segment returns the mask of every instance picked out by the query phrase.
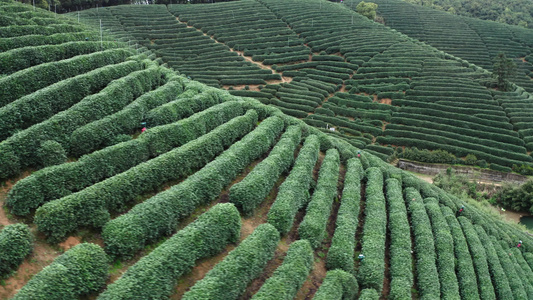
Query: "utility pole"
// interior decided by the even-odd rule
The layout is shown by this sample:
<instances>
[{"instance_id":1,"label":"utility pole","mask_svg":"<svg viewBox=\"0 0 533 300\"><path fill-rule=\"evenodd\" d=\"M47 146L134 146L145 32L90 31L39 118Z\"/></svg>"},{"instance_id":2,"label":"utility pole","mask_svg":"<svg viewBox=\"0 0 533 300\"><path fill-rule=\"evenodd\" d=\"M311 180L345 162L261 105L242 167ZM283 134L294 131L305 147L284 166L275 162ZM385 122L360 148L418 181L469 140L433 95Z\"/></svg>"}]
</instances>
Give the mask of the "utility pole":
<instances>
[{"instance_id":1,"label":"utility pole","mask_svg":"<svg viewBox=\"0 0 533 300\"><path fill-rule=\"evenodd\" d=\"M103 38L102 25L101 18L100 20L100 30L101 44L101 48L103 51Z\"/></svg>"}]
</instances>

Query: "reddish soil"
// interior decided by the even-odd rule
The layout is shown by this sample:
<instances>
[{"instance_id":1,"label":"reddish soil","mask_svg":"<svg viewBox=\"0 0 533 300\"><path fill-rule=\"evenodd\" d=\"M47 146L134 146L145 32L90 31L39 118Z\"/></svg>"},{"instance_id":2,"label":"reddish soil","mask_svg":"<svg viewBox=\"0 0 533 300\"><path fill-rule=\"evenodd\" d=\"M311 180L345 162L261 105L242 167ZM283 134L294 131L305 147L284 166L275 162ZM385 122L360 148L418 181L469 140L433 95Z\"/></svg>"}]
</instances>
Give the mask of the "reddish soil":
<instances>
[{"instance_id":1,"label":"reddish soil","mask_svg":"<svg viewBox=\"0 0 533 300\"><path fill-rule=\"evenodd\" d=\"M64 251L68 250L73 247L81 243L81 239L79 237L71 236L70 236L63 242L59 244L59 247Z\"/></svg>"},{"instance_id":2,"label":"reddish soil","mask_svg":"<svg viewBox=\"0 0 533 300\"><path fill-rule=\"evenodd\" d=\"M391 104L392 100L393 99L387 98L383 98L379 100L379 103L384 104L391 105L393 104Z\"/></svg>"}]
</instances>

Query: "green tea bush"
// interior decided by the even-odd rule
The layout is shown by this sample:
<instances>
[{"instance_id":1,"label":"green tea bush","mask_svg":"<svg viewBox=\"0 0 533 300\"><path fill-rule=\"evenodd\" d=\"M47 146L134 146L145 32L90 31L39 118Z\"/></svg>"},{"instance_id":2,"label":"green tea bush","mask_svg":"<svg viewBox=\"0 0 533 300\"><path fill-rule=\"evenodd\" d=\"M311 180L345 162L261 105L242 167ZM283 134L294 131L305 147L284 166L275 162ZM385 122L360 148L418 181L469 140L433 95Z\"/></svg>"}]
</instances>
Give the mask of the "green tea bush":
<instances>
[{"instance_id":1,"label":"green tea bush","mask_svg":"<svg viewBox=\"0 0 533 300\"><path fill-rule=\"evenodd\" d=\"M355 157L347 161L347 171L345 176L344 185L340 207L337 216L335 233L332 239L331 247L328 252L326 264L329 270L337 269L341 269L351 274L354 274L354 265L355 233L359 222L358 219L360 206L361 192L361 180L363 179L364 173L360 160Z\"/></svg>"},{"instance_id":2,"label":"green tea bush","mask_svg":"<svg viewBox=\"0 0 533 300\"><path fill-rule=\"evenodd\" d=\"M509 280L503 269L502 264L495 249L491 240L483 228L479 225L473 225L474 228L485 251L488 265L493 284L494 284L494 290L498 299L513 299L513 295L512 291L510 287ZM530 254L529 252L524 254Z\"/></svg>"},{"instance_id":3,"label":"green tea bush","mask_svg":"<svg viewBox=\"0 0 533 300\"><path fill-rule=\"evenodd\" d=\"M63 148L61 144L57 142L52 140L48 140L43 142L37 154L41 161L41 165L45 167L59 164L67 162L67 157L65 149Z\"/></svg>"},{"instance_id":4,"label":"green tea bush","mask_svg":"<svg viewBox=\"0 0 533 300\"><path fill-rule=\"evenodd\" d=\"M294 152L300 142L302 128L298 125L294 125L287 128L287 131L282 135L280 140L272 150L267 158L260 163L241 181L230 188L229 201L233 203L246 215L251 215L256 207L264 200L282 173L288 171L294 160Z\"/></svg>"},{"instance_id":5,"label":"green tea bush","mask_svg":"<svg viewBox=\"0 0 533 300\"><path fill-rule=\"evenodd\" d=\"M289 248L281 266L276 269L270 278L267 279L260 290L251 298L255 300L263 300L268 299L273 300L284 299L288 300L293 299L300 288L302 286L313 266L313 251L310 244L307 240L299 240L292 243Z\"/></svg>"},{"instance_id":6,"label":"green tea bush","mask_svg":"<svg viewBox=\"0 0 533 300\"><path fill-rule=\"evenodd\" d=\"M488 268L487 258L485 250L485 246L481 243L473 226L471 222L467 218L463 217L458 217L457 219L461 225L467 241L469 246L477 276L478 280L478 286L482 299L496 299Z\"/></svg>"},{"instance_id":7,"label":"green tea bush","mask_svg":"<svg viewBox=\"0 0 533 300\"><path fill-rule=\"evenodd\" d=\"M274 116L265 120L253 131L234 144L219 156L194 174L189 176L185 181L137 205L127 213L107 223L102 233L106 246L106 252L114 256L124 256L129 257L142 248L146 243L173 232L181 219L191 214L196 207L207 204L218 196L222 190L226 186L253 161L268 151L284 127L283 121L278 117Z\"/></svg>"},{"instance_id":8,"label":"green tea bush","mask_svg":"<svg viewBox=\"0 0 533 300\"><path fill-rule=\"evenodd\" d=\"M389 299L408 299L411 295L411 287L413 284L410 225L407 216L407 211L403 197L401 184L397 179L393 178L386 179L386 192L387 204L389 215L389 221L388 225L390 232L391 241L390 248L390 273L391 278Z\"/></svg>"},{"instance_id":9,"label":"green tea bush","mask_svg":"<svg viewBox=\"0 0 533 300\"><path fill-rule=\"evenodd\" d=\"M30 281L24 286L20 290L12 299L20 300L35 299L40 299L45 300L52 299L56 300L69 299L78 299L80 296L99 291L105 284L108 269L107 258L101 247L95 244L83 243L72 248L58 257L48 266L32 277Z\"/></svg>"},{"instance_id":10,"label":"green tea bush","mask_svg":"<svg viewBox=\"0 0 533 300\"><path fill-rule=\"evenodd\" d=\"M122 78L114 81L98 93L87 97L69 109L55 115L47 120L18 133L0 143L0 177L5 178L20 173L20 167L37 166L38 162L35 154L42 140L55 140L61 143L64 147L68 149L68 136L79 127L108 115L116 112L139 96L161 84L164 79L161 75L165 69L154 65L141 71L133 72Z\"/></svg>"},{"instance_id":11,"label":"green tea bush","mask_svg":"<svg viewBox=\"0 0 533 300\"><path fill-rule=\"evenodd\" d=\"M361 292L359 299L362 300L378 300L379 298L379 293L374 289L363 289Z\"/></svg>"},{"instance_id":12,"label":"green tea bush","mask_svg":"<svg viewBox=\"0 0 533 300\"><path fill-rule=\"evenodd\" d=\"M479 299L478 286L472 260L464 234L458 221L450 208L441 206L441 211L447 222L453 238L455 255L457 264L456 265L456 272L459 283L459 290L462 299Z\"/></svg>"},{"instance_id":13,"label":"green tea bush","mask_svg":"<svg viewBox=\"0 0 533 300\"><path fill-rule=\"evenodd\" d=\"M426 211L431 221L435 243L435 249L437 257L437 266L439 274L441 293L442 298L451 299L460 299L459 288L457 278L455 272L455 259L453 245L453 239L450 230L446 221L435 198L426 198L424 199Z\"/></svg>"},{"instance_id":14,"label":"green tea bush","mask_svg":"<svg viewBox=\"0 0 533 300\"><path fill-rule=\"evenodd\" d=\"M322 242L325 236L327 223L330 215L333 202L337 195L337 188L340 164L339 152L335 149L328 150L320 168L318 181L312 197L307 207L306 214L298 229L298 232L301 239L306 239L310 241L312 247L316 249Z\"/></svg>"},{"instance_id":15,"label":"green tea bush","mask_svg":"<svg viewBox=\"0 0 533 300\"><path fill-rule=\"evenodd\" d=\"M273 225L282 235L286 234L292 227L296 213L301 208L307 203L310 196L309 190L312 179L312 173L317 160L320 144L319 137L312 135L307 137L301 149L290 173L286 179L280 187L275 201L271 207L268 216L268 223Z\"/></svg>"},{"instance_id":16,"label":"green tea bush","mask_svg":"<svg viewBox=\"0 0 533 300\"><path fill-rule=\"evenodd\" d=\"M28 226L21 223L5 226L0 232L0 278L4 278L13 271L17 269L24 259L27 256L33 251L33 237Z\"/></svg>"},{"instance_id":17,"label":"green tea bush","mask_svg":"<svg viewBox=\"0 0 533 300\"><path fill-rule=\"evenodd\" d=\"M38 209L35 216L35 222L38 226L40 231L45 233L52 239L61 239L70 231L82 225L99 227L109 220L109 211L119 211L125 204L141 194L155 190L164 183L177 179L204 166L236 140L249 132L257 121L257 114L251 112L241 118L236 118L234 122L230 122L174 150L161 155L156 158L138 165L122 173L96 184L77 193L47 203Z\"/></svg>"},{"instance_id":18,"label":"green tea bush","mask_svg":"<svg viewBox=\"0 0 533 300\"><path fill-rule=\"evenodd\" d=\"M155 156L162 154L196 139L228 121L243 114L244 110L241 103L231 101L218 105L202 111L186 119L170 124L153 128L142 134L136 139L100 150L84 156L77 161L40 170L17 182L9 192L5 203L10 207L13 214L25 216L32 210L45 203L68 195L81 190L96 183L125 171Z\"/></svg>"},{"instance_id":19,"label":"green tea bush","mask_svg":"<svg viewBox=\"0 0 533 300\"><path fill-rule=\"evenodd\" d=\"M357 295L359 287L357 282L355 278L352 274L339 269L335 269L327 272L324 280L315 294L313 299L318 300L343 300L354 299Z\"/></svg>"},{"instance_id":20,"label":"green tea bush","mask_svg":"<svg viewBox=\"0 0 533 300\"><path fill-rule=\"evenodd\" d=\"M263 272L263 270L267 263L273 256L278 243L280 239L279 233L271 224L261 224L243 241L219 263L205 275L205 277L199 281L184 294L182 299L186 300L197 299L217 299L224 300L237 299L244 291L249 283Z\"/></svg>"},{"instance_id":21,"label":"green tea bush","mask_svg":"<svg viewBox=\"0 0 533 300\"><path fill-rule=\"evenodd\" d=\"M198 217L195 221L179 231L127 270L121 277L108 287L106 291L101 294L97 299L148 299L168 297L172 292L178 278L187 273L195 264L197 260L215 255L224 249L230 243L236 243L240 235L241 221L238 211L232 204L225 203L216 205ZM158 276L154 277L155 272Z\"/></svg>"},{"instance_id":22,"label":"green tea bush","mask_svg":"<svg viewBox=\"0 0 533 300\"><path fill-rule=\"evenodd\" d=\"M77 56L64 60L46 63L25 69L4 77L0 78L0 84L4 87L0 95L0 106L5 105L23 96L58 82L90 71L108 65L116 64L124 61L128 57L135 53L129 49L110 49L108 50L95 52L90 54ZM104 81L104 78L99 79Z\"/></svg>"},{"instance_id":23,"label":"green tea bush","mask_svg":"<svg viewBox=\"0 0 533 300\"><path fill-rule=\"evenodd\" d=\"M361 252L365 257L360 264L358 272L358 282L364 288L372 288L381 291L383 287L383 283L385 268L384 260L385 258L385 249L386 227L387 222L385 198L383 192L383 175L379 168L371 167L366 170L367 183L366 188L366 206L364 211L365 219L361 244L362 244Z\"/></svg>"},{"instance_id":24,"label":"green tea bush","mask_svg":"<svg viewBox=\"0 0 533 300\"><path fill-rule=\"evenodd\" d=\"M407 188L405 191L405 200L408 204L408 208L412 224L414 239L416 262L416 270L417 284L421 299L436 299L440 298L440 287L439 278L436 265L436 261L437 257L435 252L434 239L431 224L427 214L421 197L419 192L413 188Z\"/></svg>"}]
</instances>

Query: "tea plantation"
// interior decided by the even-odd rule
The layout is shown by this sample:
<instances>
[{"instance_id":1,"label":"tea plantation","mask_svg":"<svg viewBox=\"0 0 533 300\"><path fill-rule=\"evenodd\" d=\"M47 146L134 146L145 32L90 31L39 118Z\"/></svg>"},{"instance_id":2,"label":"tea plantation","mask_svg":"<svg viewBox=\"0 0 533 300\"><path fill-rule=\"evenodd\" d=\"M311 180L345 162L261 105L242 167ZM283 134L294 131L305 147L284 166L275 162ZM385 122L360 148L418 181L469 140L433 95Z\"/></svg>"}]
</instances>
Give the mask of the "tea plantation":
<instances>
[{"instance_id":1,"label":"tea plantation","mask_svg":"<svg viewBox=\"0 0 533 300\"><path fill-rule=\"evenodd\" d=\"M347 6L319 0L247 0L201 5L131 5L93 9L62 16L9 0L0 0L0 204L0 299L450 299L533 299L533 238L523 230L470 201L460 199L383 161L403 146L446 150L460 158L472 153L495 169L507 170L514 165L530 165L533 137L527 113L533 96L516 82L511 93L492 89L488 70L358 15ZM41 257L54 249L65 249L47 261ZM43 263L28 274L23 272L36 261ZM61 248L72 239L79 241L66 248ZM525 51L529 54L529 46L519 41Z\"/></svg>"}]
</instances>

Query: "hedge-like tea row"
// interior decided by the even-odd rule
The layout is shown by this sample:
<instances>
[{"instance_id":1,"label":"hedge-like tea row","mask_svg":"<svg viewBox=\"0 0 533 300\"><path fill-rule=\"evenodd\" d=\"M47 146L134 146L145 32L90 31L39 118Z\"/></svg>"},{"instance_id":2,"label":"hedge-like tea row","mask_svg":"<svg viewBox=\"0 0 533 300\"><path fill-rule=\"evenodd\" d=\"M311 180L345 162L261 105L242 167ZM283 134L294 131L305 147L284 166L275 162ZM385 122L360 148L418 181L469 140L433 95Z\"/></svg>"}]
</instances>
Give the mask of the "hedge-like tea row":
<instances>
[{"instance_id":1,"label":"hedge-like tea row","mask_svg":"<svg viewBox=\"0 0 533 300\"><path fill-rule=\"evenodd\" d=\"M310 241L312 247L316 249L322 242L325 237L327 222L331 213L332 204L337 195L337 188L340 164L339 152L335 149L326 150L327 152L320 169L317 184L311 199L307 207L306 214L298 229L298 232L301 239L306 239Z\"/></svg>"},{"instance_id":2,"label":"hedge-like tea row","mask_svg":"<svg viewBox=\"0 0 533 300\"><path fill-rule=\"evenodd\" d=\"M306 240L299 240L292 243L283 261L283 264L275 270L271 277L267 279L260 289L251 299L260 300L268 299L273 300L284 299L289 300L293 299L300 288L306 279L313 266L313 251L308 241Z\"/></svg>"},{"instance_id":3,"label":"hedge-like tea row","mask_svg":"<svg viewBox=\"0 0 533 300\"><path fill-rule=\"evenodd\" d=\"M385 245L387 220L385 198L383 192L383 175L380 169L375 167L371 167L366 170L367 183L366 188L366 206L364 211L365 219L362 241L361 240L362 247L361 252L365 257L360 264L358 272L358 281L362 288L371 288L381 292L383 285L385 266Z\"/></svg>"},{"instance_id":4,"label":"hedge-like tea row","mask_svg":"<svg viewBox=\"0 0 533 300\"><path fill-rule=\"evenodd\" d=\"M163 184L181 177L204 166L236 140L249 132L257 121L257 114L251 111L243 117L239 117L196 139L176 149L149 161L138 165L126 171L74 194L50 202L36 210L35 221L40 231L46 233L52 239L61 239L69 232L83 225L99 227L109 220L109 211L118 211L127 203L139 195L155 190Z\"/></svg>"},{"instance_id":5,"label":"hedge-like tea row","mask_svg":"<svg viewBox=\"0 0 533 300\"><path fill-rule=\"evenodd\" d=\"M474 228L483 247L485 251L489 269L491 278L494 285L494 290L498 299L513 299L513 294L510 286L508 277L505 273L500 260L498 256L491 240L483 228L479 225L473 225ZM519 299L518 294L514 298Z\"/></svg>"},{"instance_id":6,"label":"hedge-like tea row","mask_svg":"<svg viewBox=\"0 0 533 300\"><path fill-rule=\"evenodd\" d=\"M449 299L460 299L458 281L455 272L455 259L453 245L453 239L450 230L446 221L435 198L427 198L424 199L426 211L431 221L431 224L435 241L435 250L437 258L437 265L439 274L441 294L442 298Z\"/></svg>"},{"instance_id":7,"label":"hedge-like tea row","mask_svg":"<svg viewBox=\"0 0 533 300\"><path fill-rule=\"evenodd\" d=\"M499 241L493 236L490 239L494 248L495 252L499 259L504 272L508 280L514 299L527 299L526 289L521 280L518 273L516 271L514 264L511 260L509 256L508 251L504 251Z\"/></svg>"},{"instance_id":8,"label":"hedge-like tea row","mask_svg":"<svg viewBox=\"0 0 533 300\"><path fill-rule=\"evenodd\" d=\"M229 184L244 168L267 151L284 128L283 121L277 117L270 117L262 122L256 129L234 144L218 157L194 174L189 176L186 180L132 208L129 212L107 223L102 233L106 247L107 253L116 256L131 256L148 242L152 241L163 235L172 233L181 219L191 213L197 207L208 203L216 198L225 186ZM187 167L186 162L182 162L181 167Z\"/></svg>"},{"instance_id":9,"label":"hedge-like tea row","mask_svg":"<svg viewBox=\"0 0 533 300\"><path fill-rule=\"evenodd\" d=\"M13 271L17 269L24 259L27 256L33 251L33 237L28 226L21 223L5 226L0 232L0 278L4 278Z\"/></svg>"},{"instance_id":10,"label":"hedge-like tea row","mask_svg":"<svg viewBox=\"0 0 533 300\"><path fill-rule=\"evenodd\" d=\"M533 289L533 272L526 261L525 260L522 254L523 252L519 248L515 247L511 247L510 250L512 253L512 255L519 265L523 271L523 274L526 276L521 277L524 284L527 282L528 289L529 289L528 293L532 291Z\"/></svg>"},{"instance_id":11,"label":"hedge-like tea row","mask_svg":"<svg viewBox=\"0 0 533 300\"><path fill-rule=\"evenodd\" d=\"M300 142L302 129L300 125L289 126L286 132L282 135L280 140L269 154L269 156L260 163L241 181L230 188L229 201L233 203L246 215L251 215L256 207L263 201L270 191L281 174L289 169L294 160L294 152Z\"/></svg>"},{"instance_id":12,"label":"hedge-like tea row","mask_svg":"<svg viewBox=\"0 0 533 300\"><path fill-rule=\"evenodd\" d=\"M107 276L108 267L107 258L101 247L95 244L83 243L72 248L57 258L48 266L32 277L30 281L24 286L20 290L12 299L17 300L25 300L30 299L49 300L78 299L81 295L85 295L99 290L104 286Z\"/></svg>"},{"instance_id":13,"label":"hedge-like tea row","mask_svg":"<svg viewBox=\"0 0 533 300\"><path fill-rule=\"evenodd\" d=\"M459 283L459 290L462 299L479 299L478 286L472 260L465 237L459 223L455 217L451 209L447 207L441 206L441 211L449 226L453 239L455 256L457 264L456 269L457 276Z\"/></svg>"},{"instance_id":14,"label":"hedge-like tea row","mask_svg":"<svg viewBox=\"0 0 533 300\"><path fill-rule=\"evenodd\" d=\"M0 79L0 85L4 86L0 94L0 106L5 105L23 96L65 79L76 76L107 65L123 62L128 57L135 53L129 49L110 49L89 54L76 56L65 60L50 62L28 68L12 74Z\"/></svg>"},{"instance_id":15,"label":"hedge-like tea row","mask_svg":"<svg viewBox=\"0 0 533 300\"><path fill-rule=\"evenodd\" d=\"M15 49L0 53L0 74L8 75L18 71L24 69L37 65L50 62L71 58L78 55L92 53L103 49L120 48L124 47L125 44L113 42L103 42L101 46L100 41L83 41L81 42L72 42L56 45L46 45L34 47L26 47Z\"/></svg>"},{"instance_id":16,"label":"hedge-like tea row","mask_svg":"<svg viewBox=\"0 0 533 300\"><path fill-rule=\"evenodd\" d=\"M480 295L482 299L496 299L488 268L487 257L485 251L485 246L481 243L473 226L471 222L466 218L462 216L457 218L463 229L464 234L469 246L473 261L477 276Z\"/></svg>"},{"instance_id":17,"label":"hedge-like tea row","mask_svg":"<svg viewBox=\"0 0 533 300\"><path fill-rule=\"evenodd\" d=\"M7 38L0 38L0 51L4 52L12 49L31 46L35 46L55 44L59 44L67 42L78 41L82 41L87 39L91 41L100 40L100 33L93 31L83 31L85 32L65 33L58 33L51 35L46 36L40 35L29 35Z\"/></svg>"},{"instance_id":18,"label":"hedge-like tea row","mask_svg":"<svg viewBox=\"0 0 533 300\"><path fill-rule=\"evenodd\" d=\"M408 208L411 219L414 238L416 262L416 272L417 284L421 299L440 299L440 285L438 273L436 265L436 257L433 234L431 228L431 224L425 209L420 193L415 188L405 188L405 200L408 204Z\"/></svg>"},{"instance_id":19,"label":"hedge-like tea row","mask_svg":"<svg viewBox=\"0 0 533 300\"><path fill-rule=\"evenodd\" d=\"M175 76L169 79L168 82L157 89L147 93L138 98L127 106L122 110L114 114L88 124L75 130L70 137L71 153L77 156L90 153L113 140L118 134L128 134L141 127L141 122L148 111L163 104L170 102L183 92L183 86L182 77ZM198 105L199 106L190 109L189 116L197 111L205 109L212 105ZM194 106L197 102L189 100L190 106ZM149 127L153 127L150 123Z\"/></svg>"},{"instance_id":20,"label":"hedge-like tea row","mask_svg":"<svg viewBox=\"0 0 533 300\"><path fill-rule=\"evenodd\" d=\"M380 297L379 293L374 289L367 288L369 289L364 289L362 290L359 298L357 299L362 300L378 300Z\"/></svg>"},{"instance_id":21,"label":"hedge-like tea row","mask_svg":"<svg viewBox=\"0 0 533 300\"><path fill-rule=\"evenodd\" d=\"M505 252L509 255L510 260L515 269L519 279L521 280L526 292L528 300L533 298L533 286L528 275L525 271L523 267L517 258L521 255L520 251L516 248L504 248L507 245L501 241L500 241Z\"/></svg>"},{"instance_id":22,"label":"hedge-like tea row","mask_svg":"<svg viewBox=\"0 0 533 300\"><path fill-rule=\"evenodd\" d=\"M240 237L241 221L239 211L231 204L225 203L216 205L201 215L192 223L175 234L147 255L141 258L136 264L131 267L117 280L106 289L98 298L99 300L110 299L114 300L121 299L159 299L167 297L171 294L178 278L187 273L195 264L197 260L215 255L224 249L230 243L236 243Z\"/></svg>"},{"instance_id":23,"label":"hedge-like tea row","mask_svg":"<svg viewBox=\"0 0 533 300\"><path fill-rule=\"evenodd\" d=\"M388 227L389 226L391 242L390 243L390 275L391 277L389 299L409 299L411 296L411 287L413 284L412 259L411 254L411 234L405 203L403 199L402 188L400 182L394 178L390 178L386 180L386 194L389 217Z\"/></svg>"},{"instance_id":24,"label":"hedge-like tea row","mask_svg":"<svg viewBox=\"0 0 533 300\"><path fill-rule=\"evenodd\" d=\"M364 171L360 161L358 158L353 158L347 161L347 170L344 181L344 187L341 202L337 216L335 233L332 239L331 246L327 255L327 268L330 270L337 269L341 269L351 274L354 274L354 264L355 234L359 222L358 219L360 207L361 191L361 181L364 175Z\"/></svg>"},{"instance_id":25,"label":"hedge-like tea row","mask_svg":"<svg viewBox=\"0 0 533 300\"><path fill-rule=\"evenodd\" d=\"M36 92L20 98L0 108L0 128L2 131L0 138L2 141L18 131L25 129L37 123L44 121L60 111L65 110L82 100L85 97L102 89L112 81L142 68L141 64L135 61L129 61L121 63L113 65L108 65L98 68L87 73L72 77L46 87Z\"/></svg>"},{"instance_id":26,"label":"hedge-like tea row","mask_svg":"<svg viewBox=\"0 0 533 300\"><path fill-rule=\"evenodd\" d=\"M255 229L253 233L244 240L219 263L205 275L203 279L197 282L188 292L184 294L182 299L186 300L207 299L214 299L226 300L237 299L244 291L249 283L263 272L263 269L267 263L273 256L278 243L280 239L279 233L271 224L261 224Z\"/></svg>"},{"instance_id":27,"label":"hedge-like tea row","mask_svg":"<svg viewBox=\"0 0 533 300\"><path fill-rule=\"evenodd\" d=\"M268 216L268 223L272 224L282 235L288 233L293 224L295 216L298 210L307 204L310 196L309 193L310 184L312 180L312 173L317 160L320 146L319 138L314 135L307 137L303 146L300 151L296 160L294 166L289 175L280 187L275 201L271 207Z\"/></svg>"},{"instance_id":28,"label":"hedge-like tea row","mask_svg":"<svg viewBox=\"0 0 533 300\"><path fill-rule=\"evenodd\" d=\"M27 215L30 211L47 202L63 197L127 170L151 158L164 153L195 139L205 134L219 126L244 113L241 103L231 101L209 108L186 119L170 124L153 128L141 135L137 139L109 147L82 157L78 161L42 169L17 182L10 191L5 202L11 209L11 213L18 215Z\"/></svg>"},{"instance_id":29,"label":"hedge-like tea row","mask_svg":"<svg viewBox=\"0 0 533 300\"><path fill-rule=\"evenodd\" d=\"M154 65L144 70L133 72L122 78L114 81L97 94L86 97L81 101L67 110L57 114L47 120L18 133L6 140L0 143L0 178L6 178L20 173L22 167L40 165L36 154L41 142L47 140L55 140L62 144L64 148L68 148L68 136L79 127L108 115L116 112L139 96L159 85L164 81L163 73L169 70ZM145 61L150 64L154 63Z\"/></svg>"},{"instance_id":30,"label":"hedge-like tea row","mask_svg":"<svg viewBox=\"0 0 533 300\"><path fill-rule=\"evenodd\" d=\"M359 290L359 286L355 278L352 274L339 269L337 269L328 271L324 280L315 294L313 299L318 300L336 300L355 299Z\"/></svg>"}]
</instances>

